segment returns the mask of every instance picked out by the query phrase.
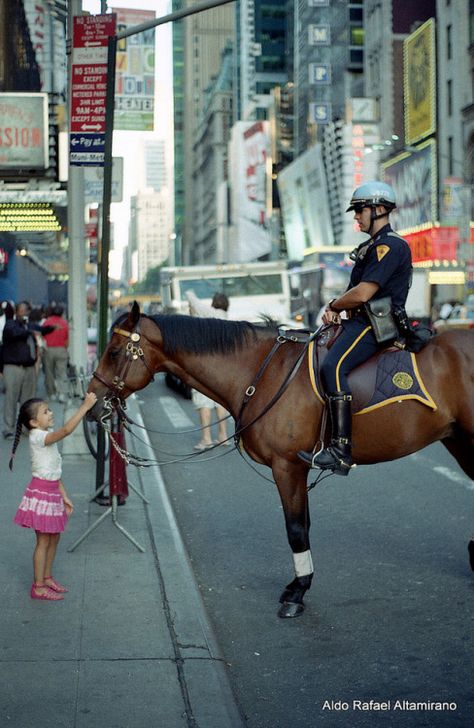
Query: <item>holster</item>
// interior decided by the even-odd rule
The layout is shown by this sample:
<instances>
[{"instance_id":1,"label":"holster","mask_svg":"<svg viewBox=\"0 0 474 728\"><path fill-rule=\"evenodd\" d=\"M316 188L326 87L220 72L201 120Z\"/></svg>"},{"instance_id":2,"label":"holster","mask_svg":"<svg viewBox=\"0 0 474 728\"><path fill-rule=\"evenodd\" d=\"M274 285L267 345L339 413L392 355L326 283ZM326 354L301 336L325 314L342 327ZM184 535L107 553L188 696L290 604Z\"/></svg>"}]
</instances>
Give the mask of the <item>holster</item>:
<instances>
[{"instance_id":1,"label":"holster","mask_svg":"<svg viewBox=\"0 0 474 728\"><path fill-rule=\"evenodd\" d=\"M372 327L375 338L378 343L386 343L395 339L398 335L398 330L392 312L392 307L391 298L389 296L370 301L364 304L364 308L367 316Z\"/></svg>"}]
</instances>

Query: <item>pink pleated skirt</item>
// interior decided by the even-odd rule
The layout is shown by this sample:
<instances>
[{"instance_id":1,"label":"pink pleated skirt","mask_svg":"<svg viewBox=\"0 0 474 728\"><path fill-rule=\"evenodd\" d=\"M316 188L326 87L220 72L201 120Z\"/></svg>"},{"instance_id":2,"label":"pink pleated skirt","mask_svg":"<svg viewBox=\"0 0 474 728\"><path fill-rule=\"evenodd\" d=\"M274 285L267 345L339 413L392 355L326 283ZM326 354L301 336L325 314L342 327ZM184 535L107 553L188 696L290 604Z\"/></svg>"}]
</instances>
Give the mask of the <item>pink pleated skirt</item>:
<instances>
[{"instance_id":1,"label":"pink pleated skirt","mask_svg":"<svg viewBox=\"0 0 474 728\"><path fill-rule=\"evenodd\" d=\"M14 523L23 527L30 528L43 533L58 533L64 531L68 518L61 493L59 489L59 480L53 481L33 477L26 489L18 509L14 517Z\"/></svg>"}]
</instances>

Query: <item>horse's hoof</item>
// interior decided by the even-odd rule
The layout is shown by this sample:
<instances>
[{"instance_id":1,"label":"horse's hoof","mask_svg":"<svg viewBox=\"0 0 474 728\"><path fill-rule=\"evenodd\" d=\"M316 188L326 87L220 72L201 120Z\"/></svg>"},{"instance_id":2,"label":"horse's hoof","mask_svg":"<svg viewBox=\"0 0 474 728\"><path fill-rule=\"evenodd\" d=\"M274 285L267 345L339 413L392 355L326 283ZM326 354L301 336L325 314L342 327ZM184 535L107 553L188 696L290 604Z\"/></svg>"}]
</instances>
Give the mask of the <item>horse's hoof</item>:
<instances>
[{"instance_id":1,"label":"horse's hoof","mask_svg":"<svg viewBox=\"0 0 474 728\"><path fill-rule=\"evenodd\" d=\"M474 572L474 540L471 540L468 545L468 548L470 563L471 568Z\"/></svg>"},{"instance_id":2,"label":"horse's hoof","mask_svg":"<svg viewBox=\"0 0 474 728\"><path fill-rule=\"evenodd\" d=\"M302 603L288 602L283 602L282 605L278 611L278 616L281 618L294 618L302 615L304 611L304 606Z\"/></svg>"}]
</instances>

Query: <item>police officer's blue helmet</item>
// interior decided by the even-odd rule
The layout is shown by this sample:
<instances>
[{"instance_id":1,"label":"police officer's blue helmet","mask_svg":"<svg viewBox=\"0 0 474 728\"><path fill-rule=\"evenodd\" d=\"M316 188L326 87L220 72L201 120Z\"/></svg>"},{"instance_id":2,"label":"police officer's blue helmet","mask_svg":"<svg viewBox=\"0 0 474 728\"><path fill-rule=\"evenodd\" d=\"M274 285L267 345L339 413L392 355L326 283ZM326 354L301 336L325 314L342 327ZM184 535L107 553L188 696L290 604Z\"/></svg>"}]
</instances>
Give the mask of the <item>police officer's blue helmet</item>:
<instances>
[{"instance_id":1,"label":"police officer's blue helmet","mask_svg":"<svg viewBox=\"0 0 474 728\"><path fill-rule=\"evenodd\" d=\"M365 183L355 189L351 198L349 206L345 212L353 211L357 206L368 206L373 207L379 205L383 205L390 211L396 207L396 202L395 193L392 187L385 182L374 180Z\"/></svg>"}]
</instances>

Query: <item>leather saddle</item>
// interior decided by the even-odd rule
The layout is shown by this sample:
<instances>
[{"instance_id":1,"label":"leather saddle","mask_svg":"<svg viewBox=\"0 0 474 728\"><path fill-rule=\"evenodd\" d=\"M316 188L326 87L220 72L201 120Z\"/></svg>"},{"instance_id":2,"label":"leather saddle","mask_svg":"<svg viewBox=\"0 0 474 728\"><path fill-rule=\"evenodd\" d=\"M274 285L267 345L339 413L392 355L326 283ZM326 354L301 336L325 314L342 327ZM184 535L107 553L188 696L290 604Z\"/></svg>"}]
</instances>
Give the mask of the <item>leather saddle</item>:
<instances>
[{"instance_id":1,"label":"leather saddle","mask_svg":"<svg viewBox=\"0 0 474 728\"><path fill-rule=\"evenodd\" d=\"M391 345L381 350L351 372L348 379L353 398L352 409L354 414L362 414L395 401L414 399L436 411L437 406L427 390L419 373L415 354ZM332 345L341 332L343 328L331 326L323 330L308 346L308 364L311 382L315 394L321 402L325 402L325 394L321 383L320 368ZM297 330L285 333L287 339L301 343L307 342L312 332Z\"/></svg>"}]
</instances>

